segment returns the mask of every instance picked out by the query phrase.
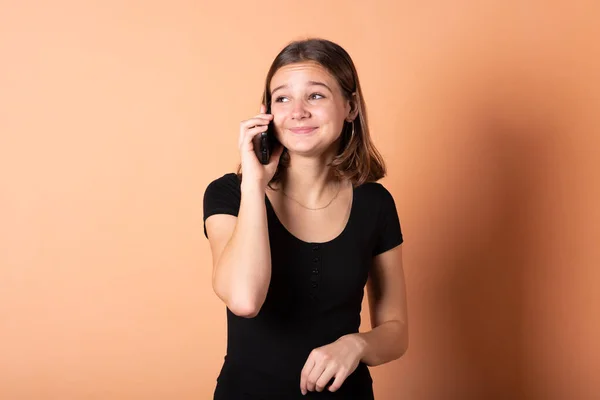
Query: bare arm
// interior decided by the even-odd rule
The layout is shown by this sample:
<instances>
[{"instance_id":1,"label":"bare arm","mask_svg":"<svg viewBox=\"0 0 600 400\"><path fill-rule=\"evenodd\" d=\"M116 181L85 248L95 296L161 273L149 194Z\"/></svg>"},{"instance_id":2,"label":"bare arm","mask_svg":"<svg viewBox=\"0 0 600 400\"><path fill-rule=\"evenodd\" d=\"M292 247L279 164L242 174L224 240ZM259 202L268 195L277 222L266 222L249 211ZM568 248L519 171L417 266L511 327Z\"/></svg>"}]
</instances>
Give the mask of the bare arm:
<instances>
[{"instance_id":1,"label":"bare arm","mask_svg":"<svg viewBox=\"0 0 600 400\"><path fill-rule=\"evenodd\" d=\"M265 204L265 190L257 185L242 185L241 203L238 217L227 215L213 215L206 220L206 226L213 257L213 265L212 282L214 291L234 314L245 317L254 317L259 311L266 297L271 275L271 264L270 249Z\"/></svg>"},{"instance_id":2,"label":"bare arm","mask_svg":"<svg viewBox=\"0 0 600 400\"><path fill-rule=\"evenodd\" d=\"M235 315L252 318L258 314L266 298L271 276L271 259L265 201L266 186L274 175L283 149L282 145L275 149L267 166L260 164L254 150L253 139L256 135L267 130L268 125L272 119L272 115L266 113L266 107L262 105L259 114L252 118L241 122L238 144L240 150L242 171L241 196L240 205L237 217L219 214L208 217L205 223L213 260L212 282L215 293Z\"/></svg>"},{"instance_id":3,"label":"bare arm","mask_svg":"<svg viewBox=\"0 0 600 400\"><path fill-rule=\"evenodd\" d=\"M393 249L375 257L372 271L368 283L368 293L372 330L364 333L356 334L362 349L361 361L368 365L373 366L383 364L401 357L408 348L408 333L406 295L405 281L402 262L402 245Z\"/></svg>"}]
</instances>

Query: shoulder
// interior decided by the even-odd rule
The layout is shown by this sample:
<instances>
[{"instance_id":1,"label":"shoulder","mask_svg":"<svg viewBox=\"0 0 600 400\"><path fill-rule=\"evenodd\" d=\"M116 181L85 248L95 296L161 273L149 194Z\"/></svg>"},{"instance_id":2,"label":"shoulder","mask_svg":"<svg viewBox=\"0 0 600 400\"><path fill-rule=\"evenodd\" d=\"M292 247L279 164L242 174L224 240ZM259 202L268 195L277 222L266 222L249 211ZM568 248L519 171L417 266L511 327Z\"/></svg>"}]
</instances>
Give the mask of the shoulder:
<instances>
[{"instance_id":1,"label":"shoulder","mask_svg":"<svg viewBox=\"0 0 600 400\"><path fill-rule=\"evenodd\" d=\"M211 181L207 186L204 195L204 207L205 219L209 216L213 214L225 211L226 213L235 215L239 206L241 198L240 182L241 182L236 173L228 173Z\"/></svg>"},{"instance_id":2,"label":"shoulder","mask_svg":"<svg viewBox=\"0 0 600 400\"><path fill-rule=\"evenodd\" d=\"M374 257L403 243L404 239L397 208L393 195L382 183L376 182L363 183L360 188L367 207L373 210L377 233L376 235L377 239L372 254Z\"/></svg>"},{"instance_id":3,"label":"shoulder","mask_svg":"<svg viewBox=\"0 0 600 400\"><path fill-rule=\"evenodd\" d=\"M240 180L237 174L233 173L227 173L211 181L208 185L206 189L207 194L215 192L240 192Z\"/></svg>"},{"instance_id":4,"label":"shoulder","mask_svg":"<svg viewBox=\"0 0 600 400\"><path fill-rule=\"evenodd\" d=\"M381 221L385 221L390 218L397 219L397 209L394 197L388 188L383 184L374 180L373 182L367 182L356 188L356 194L364 208L369 210L369 214Z\"/></svg>"},{"instance_id":5,"label":"shoulder","mask_svg":"<svg viewBox=\"0 0 600 400\"><path fill-rule=\"evenodd\" d=\"M208 184L204 194L203 207L204 232L207 237L206 221L211 215L223 214L235 216L238 215L241 199L240 180L236 173L227 173L213 180Z\"/></svg>"},{"instance_id":6,"label":"shoulder","mask_svg":"<svg viewBox=\"0 0 600 400\"><path fill-rule=\"evenodd\" d=\"M367 200L371 204L381 204L385 202L394 202L393 196L389 190L380 182L375 181L365 183L356 188L357 193L358 193Z\"/></svg>"}]
</instances>

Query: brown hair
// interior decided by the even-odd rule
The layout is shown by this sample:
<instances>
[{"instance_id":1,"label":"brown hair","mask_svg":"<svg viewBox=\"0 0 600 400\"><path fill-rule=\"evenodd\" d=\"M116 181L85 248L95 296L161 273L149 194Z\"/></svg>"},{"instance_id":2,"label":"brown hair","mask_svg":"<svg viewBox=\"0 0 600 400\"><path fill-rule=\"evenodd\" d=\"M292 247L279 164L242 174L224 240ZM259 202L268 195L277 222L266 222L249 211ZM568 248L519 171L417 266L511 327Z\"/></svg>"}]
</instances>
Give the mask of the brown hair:
<instances>
[{"instance_id":1,"label":"brown hair","mask_svg":"<svg viewBox=\"0 0 600 400\"><path fill-rule=\"evenodd\" d=\"M386 169L384 160L372 142L370 135L367 120L366 107L355 66L350 56L342 47L337 44L325 39L315 38L291 42L283 48L274 60L267 74L262 102L268 109L271 102L270 83L272 78L278 69L287 65L302 62L313 62L319 64L335 77L345 98L351 100L354 94L358 112L354 122L346 122L342 132L339 152L330 165L338 177L344 177L350 180L355 187L367 182L377 181L386 175ZM289 154L285 148L274 176L268 185L281 181L283 171L289 164ZM237 174L241 177L241 164Z\"/></svg>"}]
</instances>

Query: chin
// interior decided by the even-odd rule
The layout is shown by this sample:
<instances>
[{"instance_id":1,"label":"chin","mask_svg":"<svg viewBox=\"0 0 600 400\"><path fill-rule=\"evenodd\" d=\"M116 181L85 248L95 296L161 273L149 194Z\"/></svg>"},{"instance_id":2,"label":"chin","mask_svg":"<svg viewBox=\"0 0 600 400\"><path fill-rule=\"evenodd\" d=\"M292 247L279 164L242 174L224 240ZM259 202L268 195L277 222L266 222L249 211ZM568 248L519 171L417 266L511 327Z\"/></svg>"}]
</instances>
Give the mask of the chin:
<instances>
[{"instance_id":1,"label":"chin","mask_svg":"<svg viewBox=\"0 0 600 400\"><path fill-rule=\"evenodd\" d=\"M293 140L284 140L282 143L287 150L291 153L298 154L305 154L314 152L318 148L317 144L313 141L308 141L304 140L300 141L292 139Z\"/></svg>"},{"instance_id":2,"label":"chin","mask_svg":"<svg viewBox=\"0 0 600 400\"><path fill-rule=\"evenodd\" d=\"M319 152L315 150L317 149L305 149L291 148L287 148L288 152L290 156L309 157L314 157L319 156Z\"/></svg>"},{"instance_id":3,"label":"chin","mask_svg":"<svg viewBox=\"0 0 600 400\"><path fill-rule=\"evenodd\" d=\"M306 158L319 158L329 153L329 148L313 147L315 146L309 148L305 147L300 148L299 145L291 148L286 148L291 157L296 156Z\"/></svg>"}]
</instances>

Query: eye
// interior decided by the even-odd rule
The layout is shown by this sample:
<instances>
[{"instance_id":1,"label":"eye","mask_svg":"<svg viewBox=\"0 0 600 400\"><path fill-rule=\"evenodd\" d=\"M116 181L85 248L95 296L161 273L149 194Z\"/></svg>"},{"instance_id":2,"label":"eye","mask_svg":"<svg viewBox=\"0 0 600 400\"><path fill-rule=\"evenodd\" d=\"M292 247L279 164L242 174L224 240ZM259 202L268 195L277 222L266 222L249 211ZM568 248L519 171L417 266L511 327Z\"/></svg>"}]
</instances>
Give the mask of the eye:
<instances>
[{"instance_id":1,"label":"eye","mask_svg":"<svg viewBox=\"0 0 600 400\"><path fill-rule=\"evenodd\" d=\"M319 93L314 93L309 96L309 98L312 100L316 100L322 98L324 98L324 96Z\"/></svg>"},{"instance_id":2,"label":"eye","mask_svg":"<svg viewBox=\"0 0 600 400\"><path fill-rule=\"evenodd\" d=\"M284 102L289 100L287 98L283 96L280 96L276 98L275 102Z\"/></svg>"}]
</instances>

